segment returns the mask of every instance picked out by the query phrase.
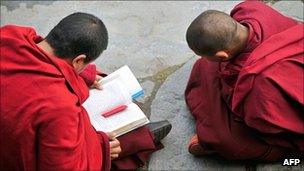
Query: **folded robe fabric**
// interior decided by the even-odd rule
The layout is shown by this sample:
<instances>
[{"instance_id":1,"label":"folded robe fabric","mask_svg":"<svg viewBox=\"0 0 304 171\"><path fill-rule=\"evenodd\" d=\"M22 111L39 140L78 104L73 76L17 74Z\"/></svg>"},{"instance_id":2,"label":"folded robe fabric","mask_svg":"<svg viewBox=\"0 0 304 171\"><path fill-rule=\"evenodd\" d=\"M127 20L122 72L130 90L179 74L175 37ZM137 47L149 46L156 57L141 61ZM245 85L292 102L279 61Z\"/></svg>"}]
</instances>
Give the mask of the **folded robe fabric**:
<instances>
[{"instance_id":1,"label":"folded robe fabric","mask_svg":"<svg viewBox=\"0 0 304 171\"><path fill-rule=\"evenodd\" d=\"M155 144L153 141L153 135L150 131L147 126L144 126L139 128L121 136L117 138L120 142L120 145L123 151L120 153L118 158L112 161L112 169L116 170L125 169L135 169L140 167L144 165L149 159L152 153L164 147L161 143ZM79 74L85 81L89 88L95 80L96 73L102 77L106 77L108 75L101 71L97 70L95 64L90 64Z\"/></svg>"},{"instance_id":2,"label":"folded robe fabric","mask_svg":"<svg viewBox=\"0 0 304 171\"><path fill-rule=\"evenodd\" d=\"M83 80L67 62L55 56L48 54L36 45L43 40L32 28L9 25L1 28L1 104L0 127L0 168L6 170L110 170L110 153L108 137L104 133L96 132L91 124L87 112L81 105L88 98L88 89Z\"/></svg>"},{"instance_id":3,"label":"folded robe fabric","mask_svg":"<svg viewBox=\"0 0 304 171\"><path fill-rule=\"evenodd\" d=\"M83 79L88 87L91 87L89 86L93 85L94 82L96 78L97 73L96 69L96 65L92 64L88 64L83 71L79 74Z\"/></svg>"},{"instance_id":4,"label":"folded robe fabric","mask_svg":"<svg viewBox=\"0 0 304 171\"><path fill-rule=\"evenodd\" d=\"M303 103L303 24L284 16L263 3L254 1L246 1L236 6L231 12L231 16L249 29L249 38L245 50L238 56L227 62L210 62L203 58L198 60L193 67L185 94L187 104L192 114L197 119L196 129L201 145L216 151L227 159L236 160L255 160L274 161L288 155L294 155L298 156L304 154L304 130Z\"/></svg>"}]
</instances>

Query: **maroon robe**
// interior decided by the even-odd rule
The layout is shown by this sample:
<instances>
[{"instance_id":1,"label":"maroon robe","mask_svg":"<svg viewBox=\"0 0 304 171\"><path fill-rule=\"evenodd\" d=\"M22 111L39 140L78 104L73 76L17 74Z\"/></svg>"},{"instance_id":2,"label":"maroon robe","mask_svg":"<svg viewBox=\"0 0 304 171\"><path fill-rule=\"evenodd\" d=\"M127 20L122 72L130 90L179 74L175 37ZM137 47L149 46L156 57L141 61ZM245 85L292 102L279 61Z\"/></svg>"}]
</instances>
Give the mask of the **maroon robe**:
<instances>
[{"instance_id":1,"label":"maroon robe","mask_svg":"<svg viewBox=\"0 0 304 171\"><path fill-rule=\"evenodd\" d=\"M138 168L142 166L147 162L150 157L152 153L164 147L161 143L154 144L153 139L153 135L146 126L144 126L118 137L122 150L118 158L112 161L112 169L134 169ZM95 64L90 64L79 74L85 81L89 88L93 83L97 74L104 77L107 75L97 70Z\"/></svg>"},{"instance_id":2,"label":"maroon robe","mask_svg":"<svg viewBox=\"0 0 304 171\"><path fill-rule=\"evenodd\" d=\"M8 25L1 28L1 55L0 59L1 67L1 97L0 136L0 168L6 170L110 170L110 153L108 136L103 133L95 131L91 124L87 113L82 104L88 96L88 89L83 80L68 63L61 59L46 53L35 44L43 40L40 36L36 35L35 31L31 28Z\"/></svg>"},{"instance_id":3,"label":"maroon robe","mask_svg":"<svg viewBox=\"0 0 304 171\"><path fill-rule=\"evenodd\" d=\"M261 2L248 1L239 4L231 11L231 16L249 29L249 37L245 51L228 62L211 62L202 57L195 64L192 70L185 94L187 104L191 112L197 121L196 130L201 145L206 148L212 149L225 158L235 160L255 160L274 161L289 155L304 155L304 147L303 82L303 25L279 13Z\"/></svg>"}]
</instances>

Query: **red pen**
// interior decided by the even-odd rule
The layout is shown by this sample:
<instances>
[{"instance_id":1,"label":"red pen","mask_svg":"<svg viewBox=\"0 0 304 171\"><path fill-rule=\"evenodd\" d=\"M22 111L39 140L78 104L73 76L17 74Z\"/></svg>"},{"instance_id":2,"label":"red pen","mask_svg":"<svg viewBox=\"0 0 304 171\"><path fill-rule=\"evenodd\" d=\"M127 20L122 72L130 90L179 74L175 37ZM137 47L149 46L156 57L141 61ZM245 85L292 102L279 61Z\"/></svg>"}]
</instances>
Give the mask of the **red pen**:
<instances>
[{"instance_id":1,"label":"red pen","mask_svg":"<svg viewBox=\"0 0 304 171\"><path fill-rule=\"evenodd\" d=\"M127 107L127 105L119 105L115 107L113 107L113 108L106 111L101 114L102 116L107 117L111 116L120 112L126 109Z\"/></svg>"}]
</instances>

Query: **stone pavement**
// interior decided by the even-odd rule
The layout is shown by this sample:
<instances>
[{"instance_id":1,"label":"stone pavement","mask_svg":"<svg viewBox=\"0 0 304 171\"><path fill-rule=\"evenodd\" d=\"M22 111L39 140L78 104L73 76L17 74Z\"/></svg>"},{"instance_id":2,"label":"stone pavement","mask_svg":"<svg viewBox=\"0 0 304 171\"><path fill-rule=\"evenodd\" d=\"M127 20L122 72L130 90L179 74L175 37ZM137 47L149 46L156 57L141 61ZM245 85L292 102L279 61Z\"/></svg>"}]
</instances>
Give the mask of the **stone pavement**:
<instances>
[{"instance_id":1,"label":"stone pavement","mask_svg":"<svg viewBox=\"0 0 304 171\"><path fill-rule=\"evenodd\" d=\"M193 19L203 11L209 9L215 9L224 11L228 13L239 1L191 1L185 2L179 1L175 2L161 1L91 1L87 2L81 1L1 1L1 26L8 24L28 25L36 28L38 33L45 36L52 27L67 15L77 11L90 13L95 15L103 20L109 32L109 45L107 49L95 63L106 72L111 72L125 64L129 65L132 70L139 79L145 91L145 95L139 101L143 109L152 121L167 119L171 121L173 125L172 131L163 142L166 148L161 151L157 152L153 155L149 164L149 170L254 170L262 171L271 170L300 170L300 167L296 168L281 167L281 164L272 164L253 166L244 165L236 163L231 164L220 159L212 158L196 158L188 154L186 147L189 138L194 132L194 123L193 118L189 115L184 102L183 95L184 90L192 65L196 58L187 46L185 39L185 33L188 26ZM293 17L299 20L303 20L303 3L300 1L281 1L277 2L271 0L268 4L281 11L285 14Z\"/></svg>"}]
</instances>

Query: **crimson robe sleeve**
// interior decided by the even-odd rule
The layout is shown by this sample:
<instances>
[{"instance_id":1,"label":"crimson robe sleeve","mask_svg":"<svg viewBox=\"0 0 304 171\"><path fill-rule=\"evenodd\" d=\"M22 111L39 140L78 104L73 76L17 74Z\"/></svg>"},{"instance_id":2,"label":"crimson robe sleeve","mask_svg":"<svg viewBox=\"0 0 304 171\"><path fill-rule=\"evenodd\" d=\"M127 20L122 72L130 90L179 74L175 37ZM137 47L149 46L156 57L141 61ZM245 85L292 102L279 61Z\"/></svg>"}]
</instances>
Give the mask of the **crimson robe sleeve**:
<instances>
[{"instance_id":1,"label":"crimson robe sleeve","mask_svg":"<svg viewBox=\"0 0 304 171\"><path fill-rule=\"evenodd\" d=\"M68 104L59 99L61 103L53 104L46 104L48 109L42 110L40 115L43 122L39 129L38 140L39 144L38 148L38 163L37 163L39 170L96 170L96 169L100 170L105 167L103 165L108 162L103 162L109 155L109 150L102 151L102 146L109 146L108 140L102 139L99 136L92 128L88 119L88 117L85 111L82 107L74 107Z\"/></svg>"},{"instance_id":2,"label":"crimson robe sleeve","mask_svg":"<svg viewBox=\"0 0 304 171\"><path fill-rule=\"evenodd\" d=\"M208 115L208 113L212 113L212 107L210 107L210 99L207 97L214 97L213 93L215 89L219 88L218 83L217 76L213 75L217 75L218 63L212 62L210 62L203 58L201 58L196 61L192 69L185 92L185 100L188 107L191 112L192 116L197 120L198 119L203 115ZM213 86L208 86L210 84ZM203 109L205 110L200 110Z\"/></svg>"},{"instance_id":3,"label":"crimson robe sleeve","mask_svg":"<svg viewBox=\"0 0 304 171\"><path fill-rule=\"evenodd\" d=\"M96 71L96 65L94 64L88 64L84 69L79 75L85 82L88 87L92 86L95 80L97 72Z\"/></svg>"},{"instance_id":4,"label":"crimson robe sleeve","mask_svg":"<svg viewBox=\"0 0 304 171\"><path fill-rule=\"evenodd\" d=\"M256 77L253 87L244 104L245 121L249 126L258 130L261 132L274 134L279 133L290 132L298 134L304 134L304 129L303 100L304 95L303 92L303 55L299 55L298 57L290 58L277 63Z\"/></svg>"},{"instance_id":5,"label":"crimson robe sleeve","mask_svg":"<svg viewBox=\"0 0 304 171\"><path fill-rule=\"evenodd\" d=\"M98 69L97 68L95 64L91 63L92 64L87 65L84 69L79 75L85 82L88 87L91 87L93 84L95 80L97 74L98 75L102 77L106 77L108 75L104 73Z\"/></svg>"}]
</instances>

